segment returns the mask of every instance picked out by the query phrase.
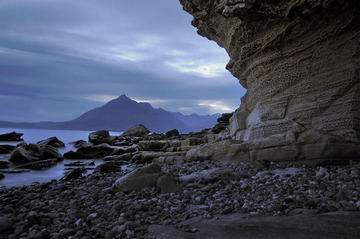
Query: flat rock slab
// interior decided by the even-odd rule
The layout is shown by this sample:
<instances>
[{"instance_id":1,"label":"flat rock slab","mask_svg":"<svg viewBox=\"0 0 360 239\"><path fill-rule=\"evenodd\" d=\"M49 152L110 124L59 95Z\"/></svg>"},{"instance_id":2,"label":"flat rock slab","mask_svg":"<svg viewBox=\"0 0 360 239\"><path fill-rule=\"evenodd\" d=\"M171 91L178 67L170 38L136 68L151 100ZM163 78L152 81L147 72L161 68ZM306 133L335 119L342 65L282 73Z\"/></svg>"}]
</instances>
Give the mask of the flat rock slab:
<instances>
[{"instance_id":1,"label":"flat rock slab","mask_svg":"<svg viewBox=\"0 0 360 239\"><path fill-rule=\"evenodd\" d=\"M149 238L166 239L166 238L181 239L213 239L217 238L226 239L270 239L274 238L279 239L287 239L289 238L296 239L310 238L323 239L356 238L360 238L360 212L337 212L333 213L329 213L314 215L278 216L274 217L270 216L251 216L243 214L234 214L215 217L211 219L194 218L175 226L169 226L153 225L149 227Z\"/></svg>"}]
</instances>

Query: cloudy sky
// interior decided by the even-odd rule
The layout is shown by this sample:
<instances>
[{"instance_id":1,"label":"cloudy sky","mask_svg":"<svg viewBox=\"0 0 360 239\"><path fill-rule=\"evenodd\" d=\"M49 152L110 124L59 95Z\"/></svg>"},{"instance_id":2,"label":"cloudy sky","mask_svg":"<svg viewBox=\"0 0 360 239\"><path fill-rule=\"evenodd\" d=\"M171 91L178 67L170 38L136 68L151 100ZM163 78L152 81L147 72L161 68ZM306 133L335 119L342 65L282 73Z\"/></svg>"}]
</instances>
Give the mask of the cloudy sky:
<instances>
[{"instance_id":1,"label":"cloudy sky","mask_svg":"<svg viewBox=\"0 0 360 239\"><path fill-rule=\"evenodd\" d=\"M191 26L192 17L183 10L178 0L158 0L154 1L144 0L105 0L0 0L0 97L1 111L0 120L19 121L39 121L44 120L59 121L72 119L87 111L123 94L138 101L149 102L155 107L161 107L167 110L181 112L186 114L195 113L203 114L233 111L240 103L240 98L245 92L234 77L224 69L228 59L226 52L214 43L196 34L196 29Z\"/></svg>"}]
</instances>

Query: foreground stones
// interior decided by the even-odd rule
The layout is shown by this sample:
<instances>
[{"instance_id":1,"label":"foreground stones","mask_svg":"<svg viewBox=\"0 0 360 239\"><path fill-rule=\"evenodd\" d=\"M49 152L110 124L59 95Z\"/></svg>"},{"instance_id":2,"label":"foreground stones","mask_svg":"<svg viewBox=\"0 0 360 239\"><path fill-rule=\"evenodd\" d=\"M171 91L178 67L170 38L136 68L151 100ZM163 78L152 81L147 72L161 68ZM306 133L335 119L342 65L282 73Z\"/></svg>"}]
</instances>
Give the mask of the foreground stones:
<instances>
[{"instance_id":1,"label":"foreground stones","mask_svg":"<svg viewBox=\"0 0 360 239\"><path fill-rule=\"evenodd\" d=\"M246 214L241 214L221 215L211 219L196 218L183 222L179 225L173 226L164 226L158 225L150 226L148 238L166 239L169 238L177 239L196 238L200 239L211 238L234 239L244 238L259 239L267 238L286 239L290 238L297 239L310 238L327 239L350 238L358 238L360 234L358 230L360 218L360 213L337 212L335 213L324 213L316 215L308 214L303 214L294 216L284 217L254 216L250 216ZM331 229L328 228L331 224Z\"/></svg>"},{"instance_id":2,"label":"foreground stones","mask_svg":"<svg viewBox=\"0 0 360 239\"><path fill-rule=\"evenodd\" d=\"M241 100L241 105L228 120L225 116L213 130L214 134L223 132L240 146L237 158L253 161L319 161L358 159L360 150L359 88L360 56L359 51L360 39L357 35L360 29L359 11L360 7L359 1L338 1L334 0L324 1L313 0L305 1L285 1L281 0L267 1L243 0L239 1L227 0L212 1L180 0L185 10L194 16L193 25L198 28L199 34L217 42L221 47L225 48L231 58L227 68L248 91Z\"/></svg>"},{"instance_id":3,"label":"foreground stones","mask_svg":"<svg viewBox=\"0 0 360 239\"><path fill-rule=\"evenodd\" d=\"M212 233L220 238L235 238L230 236L240 232L254 239L256 235L275 235L275 238L286 238L285 235L301 236L305 227L311 224L307 231L318 238L335 238L358 238L360 222L357 220L360 208L360 165L355 162L346 166L326 166L315 168L271 165L261 170L247 163L227 164L221 162L205 160L207 161L185 161L181 164L141 165L132 164L129 168L114 172L99 171L87 176L77 174L75 178L67 181L54 181L44 184L10 188L0 188L0 216L12 223L3 234L4 238L25 238L46 233L51 238L62 238L66 237L81 238L151 238L155 236L162 238L177 238L201 238ZM125 189L126 193L113 186L122 178L128 179L137 174L144 180L146 174L153 178L152 184L141 188ZM174 192L166 193L159 191L159 181L169 182L175 178L179 178L175 185L181 181L182 188ZM168 228L160 225L174 225Z\"/></svg>"},{"instance_id":4,"label":"foreground stones","mask_svg":"<svg viewBox=\"0 0 360 239\"><path fill-rule=\"evenodd\" d=\"M10 132L12 133L1 134L0 137L0 141L23 141L23 139L21 138L23 135L22 133Z\"/></svg>"}]
</instances>

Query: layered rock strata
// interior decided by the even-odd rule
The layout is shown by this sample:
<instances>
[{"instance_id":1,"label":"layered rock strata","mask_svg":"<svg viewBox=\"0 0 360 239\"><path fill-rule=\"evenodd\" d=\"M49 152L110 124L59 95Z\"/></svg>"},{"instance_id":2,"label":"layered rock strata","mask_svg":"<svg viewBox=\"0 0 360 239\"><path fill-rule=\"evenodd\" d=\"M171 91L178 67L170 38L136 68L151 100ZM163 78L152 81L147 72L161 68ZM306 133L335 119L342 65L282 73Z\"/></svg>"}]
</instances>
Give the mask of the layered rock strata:
<instances>
[{"instance_id":1,"label":"layered rock strata","mask_svg":"<svg viewBox=\"0 0 360 239\"><path fill-rule=\"evenodd\" d=\"M198 28L199 34L215 41L228 52L231 59L226 68L239 80L240 84L247 89L246 95L242 98L241 105L230 119L229 134L247 153L240 153L239 156L251 160L319 160L353 158L359 158L360 117L360 2L352 0L293 0L287 1L281 0L180 0L185 10L194 16L193 25Z\"/></svg>"}]
</instances>

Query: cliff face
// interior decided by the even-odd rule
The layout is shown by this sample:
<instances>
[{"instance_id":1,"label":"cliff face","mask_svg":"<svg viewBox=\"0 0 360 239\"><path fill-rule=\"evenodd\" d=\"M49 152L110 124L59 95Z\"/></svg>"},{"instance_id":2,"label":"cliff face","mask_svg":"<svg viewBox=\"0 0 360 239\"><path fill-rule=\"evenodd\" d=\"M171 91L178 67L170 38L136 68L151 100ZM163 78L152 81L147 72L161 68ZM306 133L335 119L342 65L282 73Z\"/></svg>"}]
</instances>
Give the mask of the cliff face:
<instances>
[{"instance_id":1,"label":"cliff face","mask_svg":"<svg viewBox=\"0 0 360 239\"><path fill-rule=\"evenodd\" d=\"M229 134L251 153L247 156L250 160L304 160L350 158L359 156L360 118L360 2L356 0L197 0L180 0L185 10L194 16L193 25L198 28L199 34L217 42L220 46L226 49L231 59L226 67L247 90L240 107L233 116L229 128Z\"/></svg>"}]
</instances>

